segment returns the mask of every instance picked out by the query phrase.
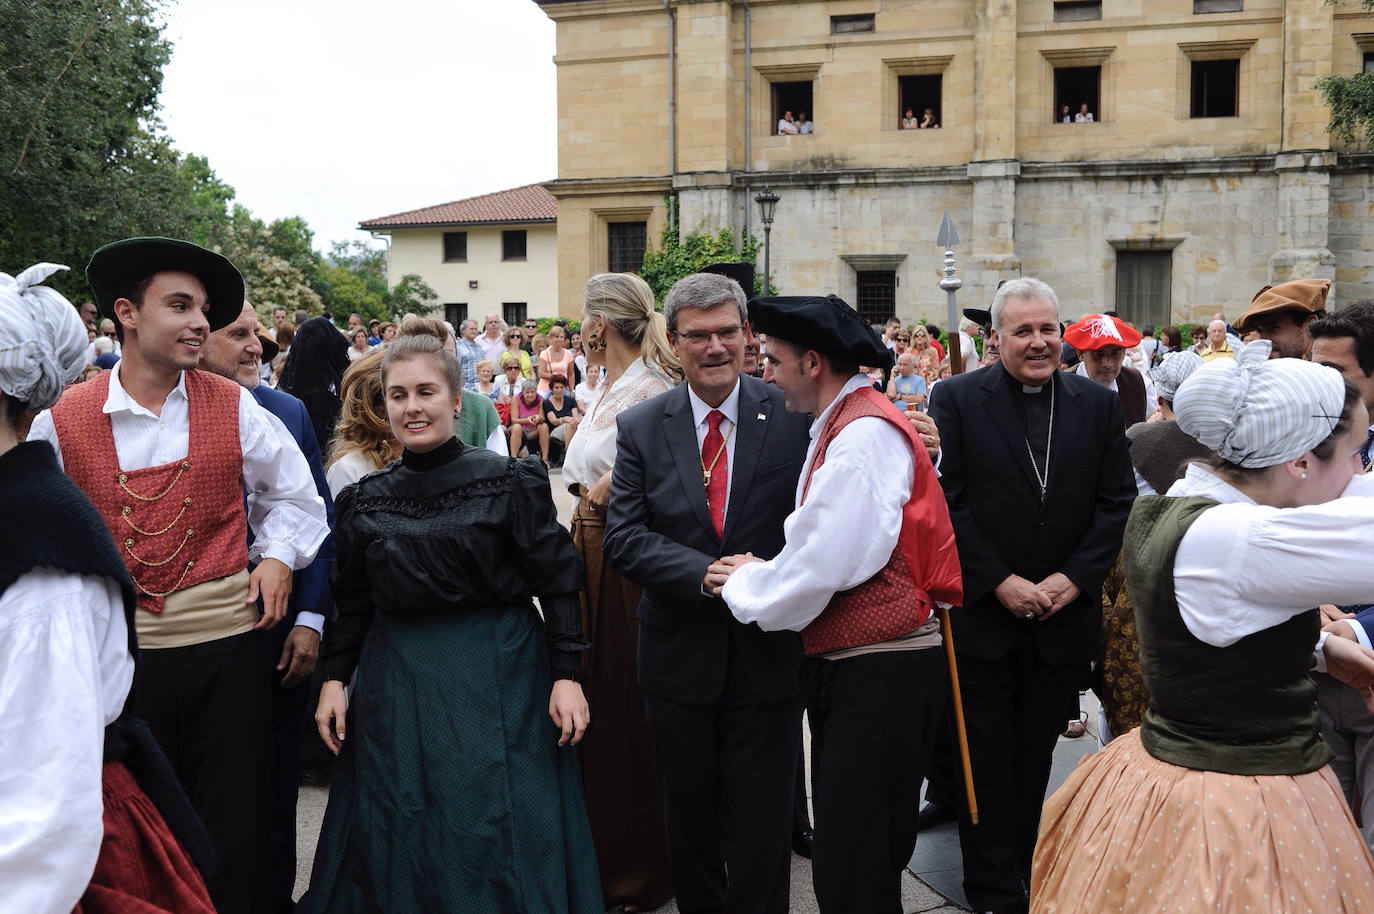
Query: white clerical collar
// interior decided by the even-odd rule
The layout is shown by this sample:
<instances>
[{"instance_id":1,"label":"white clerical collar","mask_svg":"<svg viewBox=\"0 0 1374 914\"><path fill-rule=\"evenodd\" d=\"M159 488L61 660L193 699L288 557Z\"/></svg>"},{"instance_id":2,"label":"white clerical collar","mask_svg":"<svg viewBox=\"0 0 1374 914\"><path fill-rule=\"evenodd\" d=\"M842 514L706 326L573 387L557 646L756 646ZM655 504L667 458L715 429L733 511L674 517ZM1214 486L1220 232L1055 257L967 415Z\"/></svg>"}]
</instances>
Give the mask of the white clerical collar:
<instances>
[{"instance_id":1,"label":"white clerical collar","mask_svg":"<svg viewBox=\"0 0 1374 914\"><path fill-rule=\"evenodd\" d=\"M838 394L814 420L810 428L810 436L813 440L818 436L828 417L838 403L851 393L865 386L873 386L873 381L866 373L856 373L843 386Z\"/></svg>"},{"instance_id":2,"label":"white clerical collar","mask_svg":"<svg viewBox=\"0 0 1374 914\"><path fill-rule=\"evenodd\" d=\"M101 410L107 414L124 411L155 418L159 417L144 407L131 397L122 385L120 378L121 361L112 366L107 398ZM167 397L179 396L184 400L188 399L185 383L185 371L178 373L178 382Z\"/></svg>"},{"instance_id":3,"label":"white clerical collar","mask_svg":"<svg viewBox=\"0 0 1374 914\"><path fill-rule=\"evenodd\" d=\"M739 395L741 382L737 379L736 383L731 392L718 407L711 407L700 398L688 383L688 394L693 413L695 426L700 426L706 423L709 413L714 409L718 409L732 426L737 424Z\"/></svg>"}]
</instances>

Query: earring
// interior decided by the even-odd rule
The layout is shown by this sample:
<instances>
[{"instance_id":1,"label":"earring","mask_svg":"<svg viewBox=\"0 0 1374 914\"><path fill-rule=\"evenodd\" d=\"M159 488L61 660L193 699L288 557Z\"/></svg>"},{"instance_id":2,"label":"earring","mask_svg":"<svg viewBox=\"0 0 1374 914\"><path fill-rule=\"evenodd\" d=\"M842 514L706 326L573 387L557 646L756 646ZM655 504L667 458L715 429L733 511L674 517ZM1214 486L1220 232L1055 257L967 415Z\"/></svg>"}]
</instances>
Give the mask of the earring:
<instances>
[{"instance_id":1,"label":"earring","mask_svg":"<svg viewBox=\"0 0 1374 914\"><path fill-rule=\"evenodd\" d=\"M1300 473L1299 478L1302 479L1307 479L1309 475L1304 472L1305 473Z\"/></svg>"}]
</instances>

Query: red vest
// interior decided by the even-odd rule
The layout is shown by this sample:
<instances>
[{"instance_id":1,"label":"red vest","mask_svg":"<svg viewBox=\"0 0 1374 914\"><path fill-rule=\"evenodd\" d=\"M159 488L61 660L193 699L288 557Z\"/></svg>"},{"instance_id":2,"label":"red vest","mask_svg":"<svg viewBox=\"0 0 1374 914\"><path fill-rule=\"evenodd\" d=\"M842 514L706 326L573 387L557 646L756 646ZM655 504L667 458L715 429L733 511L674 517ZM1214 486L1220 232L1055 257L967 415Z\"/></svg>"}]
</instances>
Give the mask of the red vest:
<instances>
[{"instance_id":1,"label":"red vest","mask_svg":"<svg viewBox=\"0 0 1374 914\"><path fill-rule=\"evenodd\" d=\"M928 620L934 600L957 606L963 601L961 571L948 507L933 468L909 419L869 385L847 395L830 413L819 436L803 491L803 504L813 474L823 463L828 446L848 423L860 417L880 417L901 431L912 448L915 466L911 495L903 508L899 539L886 565L868 580L846 591L835 594L824 611L800 633L805 654L816 655L887 641L913 632Z\"/></svg>"},{"instance_id":2,"label":"red vest","mask_svg":"<svg viewBox=\"0 0 1374 914\"><path fill-rule=\"evenodd\" d=\"M139 608L155 614L161 613L166 595L247 569L247 533L242 484L242 457L238 424L239 385L206 371L184 371L190 427L187 458L163 465L125 472L120 469L109 416L103 413L111 375L108 371L69 389L51 412L61 449L64 470L87 495L104 518L137 588Z\"/></svg>"}]
</instances>

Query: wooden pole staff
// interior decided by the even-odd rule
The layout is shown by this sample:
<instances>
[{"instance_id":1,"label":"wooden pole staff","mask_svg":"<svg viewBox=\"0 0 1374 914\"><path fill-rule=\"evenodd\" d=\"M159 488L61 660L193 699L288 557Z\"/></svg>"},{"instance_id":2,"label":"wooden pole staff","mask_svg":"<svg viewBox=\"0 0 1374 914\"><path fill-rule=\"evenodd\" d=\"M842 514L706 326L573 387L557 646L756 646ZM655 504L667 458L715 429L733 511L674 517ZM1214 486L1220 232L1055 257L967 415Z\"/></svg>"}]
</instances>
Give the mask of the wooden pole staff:
<instances>
[{"instance_id":1,"label":"wooden pole staff","mask_svg":"<svg viewBox=\"0 0 1374 914\"><path fill-rule=\"evenodd\" d=\"M952 631L948 608L937 607L947 658L952 691L951 695L953 706L960 757L969 812L971 822L976 826L979 821L979 817L972 772L960 685L957 669Z\"/></svg>"}]
</instances>

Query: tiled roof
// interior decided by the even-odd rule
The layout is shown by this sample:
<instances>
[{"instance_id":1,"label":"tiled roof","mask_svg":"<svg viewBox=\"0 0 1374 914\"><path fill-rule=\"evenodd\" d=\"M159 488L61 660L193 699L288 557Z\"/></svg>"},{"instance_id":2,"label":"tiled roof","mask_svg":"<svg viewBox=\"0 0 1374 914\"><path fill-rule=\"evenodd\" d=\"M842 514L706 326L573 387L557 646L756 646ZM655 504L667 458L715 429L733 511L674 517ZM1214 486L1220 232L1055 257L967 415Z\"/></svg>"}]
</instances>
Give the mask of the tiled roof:
<instances>
[{"instance_id":1,"label":"tiled roof","mask_svg":"<svg viewBox=\"0 0 1374 914\"><path fill-rule=\"evenodd\" d=\"M506 223L555 222L557 215L556 200L542 185L538 183L367 220L360 223L361 229L378 229L449 225Z\"/></svg>"}]
</instances>

